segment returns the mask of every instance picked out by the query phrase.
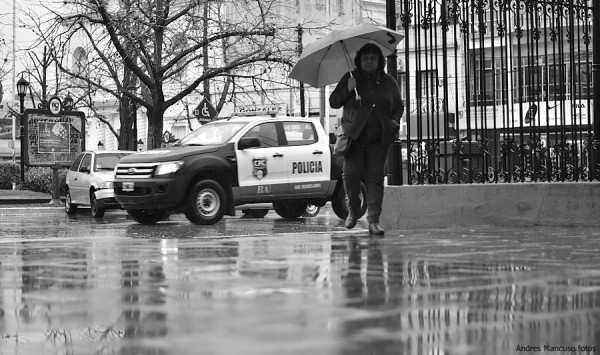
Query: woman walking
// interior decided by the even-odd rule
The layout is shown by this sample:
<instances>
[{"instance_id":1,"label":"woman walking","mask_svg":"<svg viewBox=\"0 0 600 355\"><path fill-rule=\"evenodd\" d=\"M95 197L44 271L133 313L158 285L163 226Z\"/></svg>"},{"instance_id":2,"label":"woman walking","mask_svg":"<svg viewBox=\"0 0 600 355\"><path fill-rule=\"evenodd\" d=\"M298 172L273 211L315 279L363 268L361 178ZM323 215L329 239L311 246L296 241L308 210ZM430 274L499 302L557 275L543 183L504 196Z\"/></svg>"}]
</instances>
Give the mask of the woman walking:
<instances>
[{"instance_id":1,"label":"woman walking","mask_svg":"<svg viewBox=\"0 0 600 355\"><path fill-rule=\"evenodd\" d=\"M352 140L350 148L344 156L343 173L344 188L348 197L349 213L345 223L345 228L352 229L356 224L357 218L360 214L360 182L365 180L368 211L367 216L369 232L374 235L383 235L384 231L379 223L382 207L384 188L385 167L390 147L397 137L401 117L404 111L404 105L402 101L399 88L394 78L384 72L385 59L380 48L374 44L367 44L358 51L354 60L356 70L343 76L329 98L331 108L344 108L341 122L342 132Z\"/></svg>"}]
</instances>

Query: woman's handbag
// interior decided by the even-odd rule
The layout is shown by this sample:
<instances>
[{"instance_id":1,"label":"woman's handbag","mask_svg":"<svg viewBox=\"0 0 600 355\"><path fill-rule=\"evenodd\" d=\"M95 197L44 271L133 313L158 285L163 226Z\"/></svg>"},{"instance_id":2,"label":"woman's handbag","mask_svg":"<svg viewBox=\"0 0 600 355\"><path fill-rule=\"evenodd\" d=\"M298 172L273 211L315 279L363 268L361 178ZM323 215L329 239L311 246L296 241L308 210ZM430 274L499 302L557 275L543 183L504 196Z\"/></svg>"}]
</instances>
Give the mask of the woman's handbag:
<instances>
[{"instance_id":1,"label":"woman's handbag","mask_svg":"<svg viewBox=\"0 0 600 355\"><path fill-rule=\"evenodd\" d=\"M351 143L352 143L352 139L348 136L342 133L338 135L335 143L333 155L336 156L341 157L346 156L350 149Z\"/></svg>"}]
</instances>

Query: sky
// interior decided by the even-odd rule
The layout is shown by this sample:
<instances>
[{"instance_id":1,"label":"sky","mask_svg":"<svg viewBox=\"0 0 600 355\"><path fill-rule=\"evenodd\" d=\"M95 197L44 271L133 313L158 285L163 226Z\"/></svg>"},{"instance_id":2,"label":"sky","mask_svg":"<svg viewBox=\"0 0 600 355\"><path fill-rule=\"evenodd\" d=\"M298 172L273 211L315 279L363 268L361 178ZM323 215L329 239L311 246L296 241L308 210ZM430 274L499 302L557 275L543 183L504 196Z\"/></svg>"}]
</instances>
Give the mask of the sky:
<instances>
[{"instance_id":1,"label":"sky","mask_svg":"<svg viewBox=\"0 0 600 355\"><path fill-rule=\"evenodd\" d=\"M33 50L31 47L35 41L36 37L32 32L22 25L28 20L28 12L42 16L49 12L40 5L40 0L13 0L0 0L0 38L4 40L4 43L0 49L0 69L2 85L4 93L2 101L2 105L10 102L11 91L15 92L13 80L13 62L15 70L15 83L19 78L19 73L23 70L25 61L29 60L28 51ZM15 11L16 24L14 34L14 61L13 57L13 18L13 8Z\"/></svg>"}]
</instances>

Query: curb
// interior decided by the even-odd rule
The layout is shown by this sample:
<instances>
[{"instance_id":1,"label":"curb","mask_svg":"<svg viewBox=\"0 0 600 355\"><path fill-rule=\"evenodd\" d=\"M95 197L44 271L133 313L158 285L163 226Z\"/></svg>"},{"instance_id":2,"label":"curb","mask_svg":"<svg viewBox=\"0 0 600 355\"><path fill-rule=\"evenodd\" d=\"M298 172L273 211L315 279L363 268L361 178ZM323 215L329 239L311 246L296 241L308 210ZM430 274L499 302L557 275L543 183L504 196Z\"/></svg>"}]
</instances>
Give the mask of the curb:
<instances>
[{"instance_id":1,"label":"curb","mask_svg":"<svg viewBox=\"0 0 600 355\"><path fill-rule=\"evenodd\" d=\"M25 198L27 199L20 198L16 199L6 198L0 198L0 206L19 204L32 204L49 203L53 200L49 198Z\"/></svg>"},{"instance_id":2,"label":"curb","mask_svg":"<svg viewBox=\"0 0 600 355\"><path fill-rule=\"evenodd\" d=\"M20 197L14 198L5 198L0 198L0 216L16 216L42 214L53 214L64 213L64 207L60 206L51 205L52 199L47 197L41 197L24 198ZM22 206L28 204L36 205L34 206ZM48 206L38 206L41 204L48 204Z\"/></svg>"},{"instance_id":3,"label":"curb","mask_svg":"<svg viewBox=\"0 0 600 355\"><path fill-rule=\"evenodd\" d=\"M0 207L0 217L5 216L20 216L25 215L46 214L55 214L64 213L64 207Z\"/></svg>"}]
</instances>

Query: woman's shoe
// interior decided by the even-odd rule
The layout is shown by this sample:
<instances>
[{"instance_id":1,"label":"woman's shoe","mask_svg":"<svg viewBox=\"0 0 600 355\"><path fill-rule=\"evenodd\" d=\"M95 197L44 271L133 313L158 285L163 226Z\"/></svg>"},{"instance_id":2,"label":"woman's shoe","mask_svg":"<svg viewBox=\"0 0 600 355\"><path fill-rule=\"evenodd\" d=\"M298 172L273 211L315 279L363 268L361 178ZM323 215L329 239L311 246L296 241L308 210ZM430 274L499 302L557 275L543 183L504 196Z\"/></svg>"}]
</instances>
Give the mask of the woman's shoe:
<instances>
[{"instance_id":1,"label":"woman's shoe","mask_svg":"<svg viewBox=\"0 0 600 355\"><path fill-rule=\"evenodd\" d=\"M353 216L354 215L349 213L345 221L345 226L347 229L351 229L356 225L357 221L357 219Z\"/></svg>"},{"instance_id":2,"label":"woman's shoe","mask_svg":"<svg viewBox=\"0 0 600 355\"><path fill-rule=\"evenodd\" d=\"M369 233L375 235L383 235L384 233L384 229L380 226L379 222L370 222L368 226Z\"/></svg>"}]
</instances>

